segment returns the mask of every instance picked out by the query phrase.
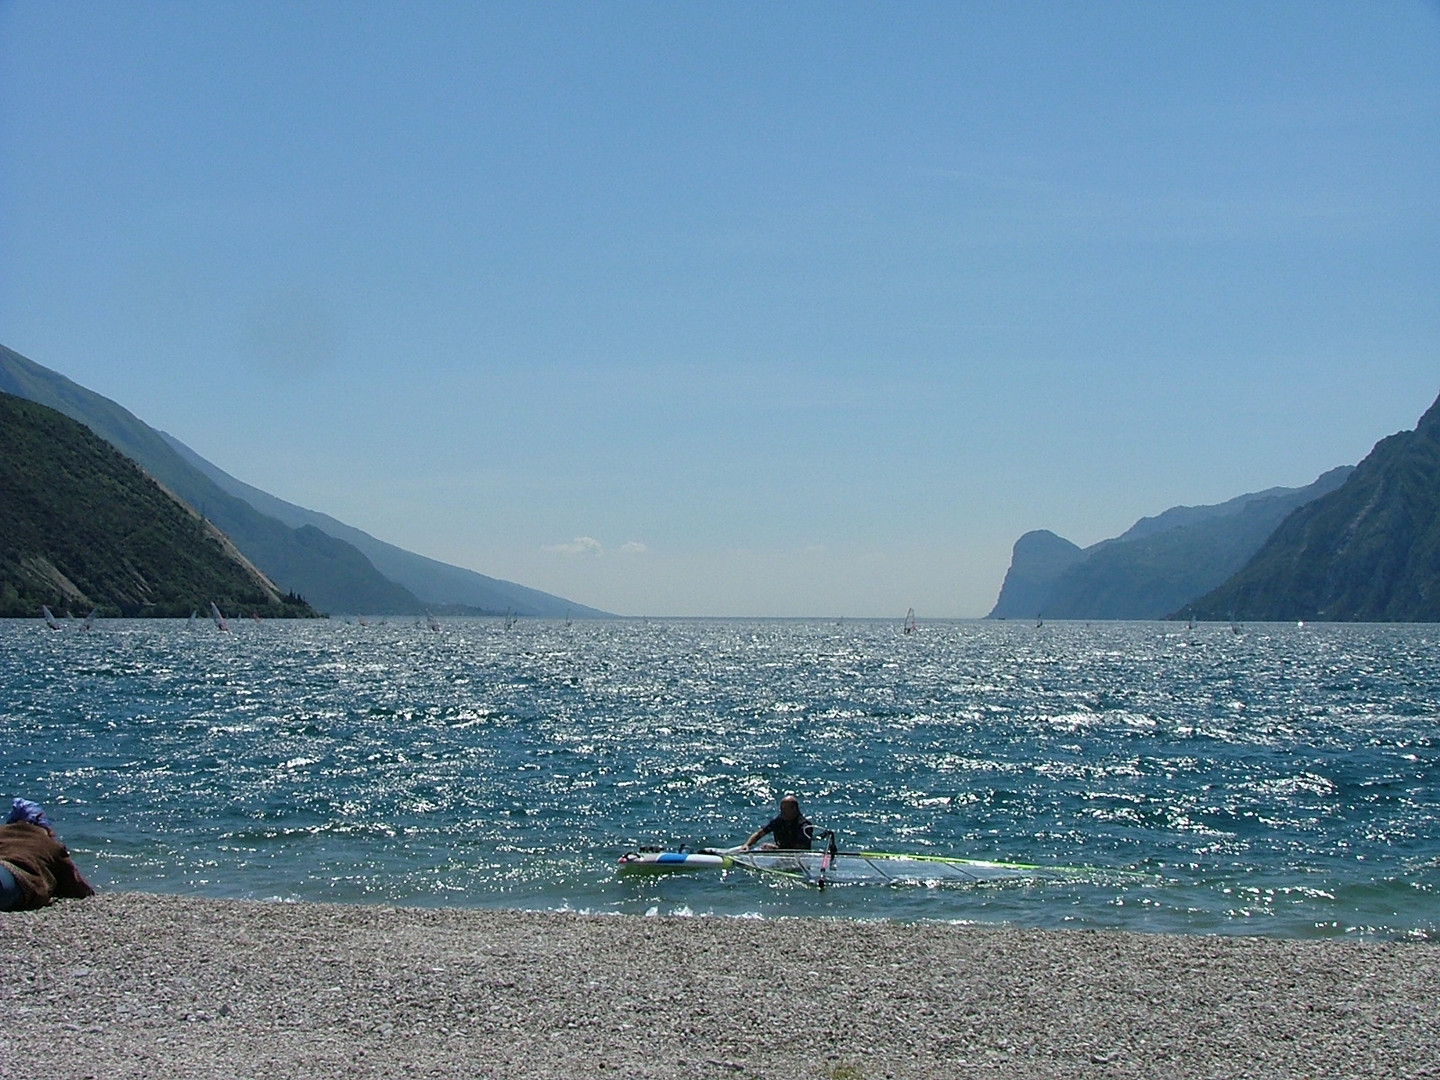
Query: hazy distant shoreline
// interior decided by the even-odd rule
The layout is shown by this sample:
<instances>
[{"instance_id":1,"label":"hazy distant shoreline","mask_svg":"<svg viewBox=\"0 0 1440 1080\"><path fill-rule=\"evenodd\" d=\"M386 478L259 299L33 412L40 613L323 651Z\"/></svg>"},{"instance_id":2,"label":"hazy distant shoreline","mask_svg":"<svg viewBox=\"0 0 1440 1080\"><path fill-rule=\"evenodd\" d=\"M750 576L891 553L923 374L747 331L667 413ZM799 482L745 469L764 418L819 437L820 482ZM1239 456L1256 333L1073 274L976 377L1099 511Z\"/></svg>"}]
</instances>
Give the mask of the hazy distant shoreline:
<instances>
[{"instance_id":1,"label":"hazy distant shoreline","mask_svg":"<svg viewBox=\"0 0 1440 1080\"><path fill-rule=\"evenodd\" d=\"M1417 1075L1440 1068L1440 1046L1433 1038L1434 987L1440 984L1440 949L1426 944L1157 935L796 919L658 918L231 901L115 892L34 912L0 915L0 1015L10 1046L0 1077L188 1077L203 1076L332 1077L946 1077L973 1071L1007 1077Z\"/></svg>"}]
</instances>

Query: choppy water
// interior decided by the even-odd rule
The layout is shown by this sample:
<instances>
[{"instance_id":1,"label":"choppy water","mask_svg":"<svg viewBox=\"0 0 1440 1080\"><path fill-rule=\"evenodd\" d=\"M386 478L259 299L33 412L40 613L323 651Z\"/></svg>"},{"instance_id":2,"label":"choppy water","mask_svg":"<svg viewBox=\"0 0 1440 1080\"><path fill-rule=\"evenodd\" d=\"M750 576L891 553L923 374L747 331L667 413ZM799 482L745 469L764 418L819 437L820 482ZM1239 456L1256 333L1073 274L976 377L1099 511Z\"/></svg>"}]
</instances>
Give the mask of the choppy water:
<instances>
[{"instance_id":1,"label":"choppy water","mask_svg":"<svg viewBox=\"0 0 1440 1080\"><path fill-rule=\"evenodd\" d=\"M444 619L436 632L409 623L246 623L227 633L171 621L101 622L93 632L49 632L38 622L0 622L0 722L5 727L0 792L40 799L97 886L223 896L595 911L998 921L1030 926L1101 926L1158 931L1434 937L1440 932L1439 626L1216 626L935 622L906 637L897 622L685 621L550 623ZM783 791L798 791L808 814L852 845L1103 868L1077 882L950 887L835 887L822 891L745 875L617 879L615 858L640 843L734 844L769 816Z\"/></svg>"}]
</instances>

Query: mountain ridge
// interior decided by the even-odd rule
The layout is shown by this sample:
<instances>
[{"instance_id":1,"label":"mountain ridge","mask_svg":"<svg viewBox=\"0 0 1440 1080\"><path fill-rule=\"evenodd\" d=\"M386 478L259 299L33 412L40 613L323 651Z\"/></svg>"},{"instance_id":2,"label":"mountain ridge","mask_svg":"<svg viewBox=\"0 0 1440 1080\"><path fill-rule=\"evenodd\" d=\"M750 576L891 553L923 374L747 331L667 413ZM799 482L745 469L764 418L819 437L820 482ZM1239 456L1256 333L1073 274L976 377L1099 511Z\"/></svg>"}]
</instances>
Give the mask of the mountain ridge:
<instances>
[{"instance_id":1,"label":"mountain ridge","mask_svg":"<svg viewBox=\"0 0 1440 1080\"><path fill-rule=\"evenodd\" d=\"M124 407L0 345L0 390L49 406L83 424L136 463L160 483L219 527L241 551L277 585L306 596L317 609L328 611L372 611L378 613L414 613L424 608L418 599L354 557L359 554L329 538L305 537L277 520L261 514L193 469L151 428Z\"/></svg>"},{"instance_id":2,"label":"mountain ridge","mask_svg":"<svg viewBox=\"0 0 1440 1080\"><path fill-rule=\"evenodd\" d=\"M178 453L227 492L245 500L257 510L298 529L309 525L360 550L380 572L408 589L422 601L439 611L460 608L478 609L480 613L504 614L523 610L523 614L544 616L607 617L607 613L512 582L498 579L410 552L327 515L283 500L234 477L208 461L174 436L157 429L158 434Z\"/></svg>"},{"instance_id":3,"label":"mountain ridge","mask_svg":"<svg viewBox=\"0 0 1440 1080\"><path fill-rule=\"evenodd\" d=\"M259 509L212 478L211 471L239 483L186 447L141 421L122 406L0 344L0 390L52 408L86 426L139 465L157 481L217 525L252 562L281 587L304 595L317 609L337 613L412 614L453 605L423 600L402 584L383 573L360 547L331 533L317 522L317 513L293 526ZM454 608L497 614L538 615L572 611L579 615L605 615L593 609L504 581L511 590L501 590L493 608L455 602ZM402 552L454 572L461 581L474 572ZM367 536L374 545L384 544Z\"/></svg>"},{"instance_id":4,"label":"mountain ridge","mask_svg":"<svg viewBox=\"0 0 1440 1080\"><path fill-rule=\"evenodd\" d=\"M1044 533L1070 546L1068 551L1050 543L1046 547L1048 563L1035 560L1037 532L1027 533L1017 543L998 599L988 618L1033 617L1038 615L1058 619L1163 619L1220 584L1242 568L1291 511L1341 486L1353 469L1343 466L1330 470L1303 488L1270 488L1211 505L1173 507L1157 515L1141 519L1119 536L1082 549L1050 533Z\"/></svg>"},{"instance_id":5,"label":"mountain ridge","mask_svg":"<svg viewBox=\"0 0 1440 1080\"><path fill-rule=\"evenodd\" d=\"M176 616L207 609L214 602L231 615L314 616L316 612L296 594L283 595L273 582L240 553L223 533L112 445L76 420L39 403L0 391L0 616L39 617L43 606L74 614Z\"/></svg>"},{"instance_id":6,"label":"mountain ridge","mask_svg":"<svg viewBox=\"0 0 1440 1080\"><path fill-rule=\"evenodd\" d=\"M1440 401L1439 397L1421 417L1414 430L1396 433L1379 440L1342 487L1294 511L1238 573L1179 612L1206 619L1440 622Z\"/></svg>"}]
</instances>

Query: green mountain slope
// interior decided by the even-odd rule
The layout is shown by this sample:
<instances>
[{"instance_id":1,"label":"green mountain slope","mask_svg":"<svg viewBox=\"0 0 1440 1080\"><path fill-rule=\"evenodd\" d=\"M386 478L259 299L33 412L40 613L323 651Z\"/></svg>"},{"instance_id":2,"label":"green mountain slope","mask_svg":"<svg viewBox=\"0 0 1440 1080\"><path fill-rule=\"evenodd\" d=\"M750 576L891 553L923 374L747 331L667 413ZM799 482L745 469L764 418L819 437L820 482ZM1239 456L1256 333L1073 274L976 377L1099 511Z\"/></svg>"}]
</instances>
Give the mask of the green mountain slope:
<instances>
[{"instance_id":1,"label":"green mountain slope","mask_svg":"<svg viewBox=\"0 0 1440 1080\"><path fill-rule=\"evenodd\" d=\"M421 601L371 566L368 559L348 545L326 536L302 536L293 528L261 513L190 466L149 426L116 403L0 345L0 390L41 403L83 423L214 523L273 583L306 597L319 611L395 613L422 612Z\"/></svg>"},{"instance_id":2,"label":"green mountain slope","mask_svg":"<svg viewBox=\"0 0 1440 1080\"><path fill-rule=\"evenodd\" d=\"M1347 467L1332 470L1302 489L1273 488L1209 506L1176 507L1154 517L1142 519L1121 536L1081 549L1051 533L1030 533L1017 542L1009 571L991 617L1034 617L1037 613L1056 619L1162 619L1226 580L1248 562L1291 511L1339 487L1352 470ZM1036 537L1052 538L1042 544Z\"/></svg>"},{"instance_id":3,"label":"green mountain slope","mask_svg":"<svg viewBox=\"0 0 1440 1080\"><path fill-rule=\"evenodd\" d=\"M77 420L124 453L228 535L237 548L281 588L303 594L318 610L334 612L414 613L425 606L407 590L384 577L354 548L324 535L306 535L254 510L248 503L228 493L189 465L153 430L121 406L0 345L0 390L44 404Z\"/></svg>"},{"instance_id":4,"label":"green mountain slope","mask_svg":"<svg viewBox=\"0 0 1440 1080\"><path fill-rule=\"evenodd\" d=\"M1340 489L1291 513L1242 571L1185 610L1199 618L1234 618L1246 620L1440 621L1440 403L1437 399L1413 431L1398 433L1379 442Z\"/></svg>"},{"instance_id":5,"label":"green mountain slope","mask_svg":"<svg viewBox=\"0 0 1440 1080\"><path fill-rule=\"evenodd\" d=\"M549 616L604 616L603 612L509 582L500 581L403 551L321 514L288 504L228 476L183 445L146 425L121 406L0 345L0 390L45 404L87 425L217 524L251 560L282 587L302 593L321 611L383 614L414 613L429 609Z\"/></svg>"},{"instance_id":6,"label":"green mountain slope","mask_svg":"<svg viewBox=\"0 0 1440 1080\"><path fill-rule=\"evenodd\" d=\"M0 392L0 617L36 617L43 606L84 616L93 608L107 615L187 615L215 603L229 615L312 616L314 611L296 596L285 597L232 547L227 538L92 431L53 409Z\"/></svg>"}]
</instances>

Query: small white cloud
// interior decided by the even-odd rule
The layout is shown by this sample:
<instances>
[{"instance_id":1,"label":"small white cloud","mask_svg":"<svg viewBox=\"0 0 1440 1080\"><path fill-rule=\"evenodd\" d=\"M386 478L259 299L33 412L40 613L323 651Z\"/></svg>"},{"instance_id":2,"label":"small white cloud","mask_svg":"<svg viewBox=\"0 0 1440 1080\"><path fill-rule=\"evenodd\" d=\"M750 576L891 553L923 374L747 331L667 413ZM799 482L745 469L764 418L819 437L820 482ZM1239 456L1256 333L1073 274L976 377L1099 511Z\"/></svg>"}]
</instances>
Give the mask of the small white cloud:
<instances>
[{"instance_id":1,"label":"small white cloud","mask_svg":"<svg viewBox=\"0 0 1440 1080\"><path fill-rule=\"evenodd\" d=\"M583 536L576 538L570 542L544 546L543 550L552 553L570 556L599 555L603 552L603 547L600 542L591 537Z\"/></svg>"},{"instance_id":2,"label":"small white cloud","mask_svg":"<svg viewBox=\"0 0 1440 1080\"><path fill-rule=\"evenodd\" d=\"M623 555L643 555L648 554L648 549L647 545L641 542L632 540L627 542L620 546L618 552Z\"/></svg>"}]
</instances>

